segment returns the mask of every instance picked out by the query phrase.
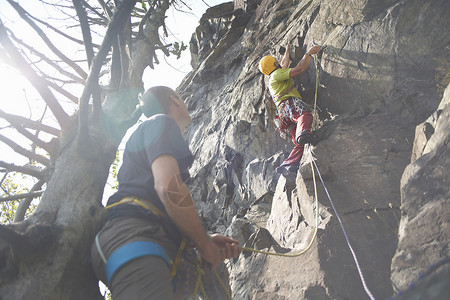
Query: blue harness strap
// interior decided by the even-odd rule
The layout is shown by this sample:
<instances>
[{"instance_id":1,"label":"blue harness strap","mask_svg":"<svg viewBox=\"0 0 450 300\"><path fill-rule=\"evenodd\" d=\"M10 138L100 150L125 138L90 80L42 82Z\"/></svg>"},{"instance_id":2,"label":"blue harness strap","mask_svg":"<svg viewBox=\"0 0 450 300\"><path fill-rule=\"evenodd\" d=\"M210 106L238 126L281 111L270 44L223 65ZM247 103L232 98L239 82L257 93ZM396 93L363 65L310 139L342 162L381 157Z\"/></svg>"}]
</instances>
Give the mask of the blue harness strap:
<instances>
[{"instance_id":1,"label":"blue harness strap","mask_svg":"<svg viewBox=\"0 0 450 300\"><path fill-rule=\"evenodd\" d=\"M106 263L105 270L108 286L113 276L118 269L128 262L139 257L152 255L153 256L157 256L165 260L170 268L170 260L164 248L158 244L154 242L146 241L137 241L122 246L117 249L111 254Z\"/></svg>"}]
</instances>

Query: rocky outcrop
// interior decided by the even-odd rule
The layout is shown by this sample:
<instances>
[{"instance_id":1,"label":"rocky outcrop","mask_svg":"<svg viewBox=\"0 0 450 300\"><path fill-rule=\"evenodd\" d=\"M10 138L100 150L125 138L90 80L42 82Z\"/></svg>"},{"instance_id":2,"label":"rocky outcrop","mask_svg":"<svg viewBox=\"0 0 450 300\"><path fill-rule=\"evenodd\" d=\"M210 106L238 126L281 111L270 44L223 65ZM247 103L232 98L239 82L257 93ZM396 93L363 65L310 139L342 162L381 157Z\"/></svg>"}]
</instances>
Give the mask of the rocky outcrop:
<instances>
[{"instance_id":1,"label":"rocky outcrop","mask_svg":"<svg viewBox=\"0 0 450 300\"><path fill-rule=\"evenodd\" d=\"M401 180L402 202L402 217L399 229L399 241L397 250L392 263L392 281L400 289L405 289L432 265L437 264L442 260L450 257L450 216L449 212L450 202L450 178L449 174L450 164L450 151L448 147L450 139L450 84L446 90L443 99L435 113L423 123L417 126L411 164L407 166ZM450 270L450 266L448 261L442 268ZM450 280L447 275L446 286L450 287ZM429 135L430 131L434 133Z\"/></svg>"},{"instance_id":2,"label":"rocky outcrop","mask_svg":"<svg viewBox=\"0 0 450 300\"><path fill-rule=\"evenodd\" d=\"M447 0L373 1L347 1L236 0L232 10L230 4L223 4L221 9L207 11L191 41L194 69L184 80L178 90L186 100L194 122L186 133L196 160L191 170L193 178L191 189L200 211L210 230L229 233L250 247L281 253L295 254L305 248L315 235L315 241L304 255L290 258L247 253L229 264L234 299L362 299L367 298L351 253L336 216L316 173L311 172L312 151L326 187L341 218L369 289L378 300L395 294L391 282L391 263L394 256L392 279L400 288L412 277L404 275L415 264L402 258L407 252L396 253L398 241L421 259L421 250L414 252L408 243L405 215L414 223L417 218L403 210L409 205L404 202L406 194L421 195L421 187L402 187L402 199L400 185L403 172L410 162L416 125L425 121L438 107L440 99L436 86L441 83L437 71L444 60L450 60L446 46L450 43L449 28L449 4ZM318 135L321 141L307 150L295 181L278 177L274 170L292 148L291 142L280 139L273 122L275 107L267 90L267 80L258 70L258 62L263 55L270 54L280 58L287 43L292 45L291 57L294 65L314 42L324 47L318 58L320 85L318 93ZM306 102L311 102L314 94L316 68L312 62L308 70L295 81ZM425 144L416 142L414 148L428 153L439 150L448 163L448 153L433 144L434 134L427 128L425 136L432 138ZM448 236L442 234L430 239L423 249L448 244ZM319 209L318 230L315 234L314 176L318 187ZM416 154L417 159L432 170L434 159ZM448 211L448 205L434 197L432 202L441 203ZM416 214L421 210L416 204L411 204ZM441 113L442 122L448 121L448 115ZM421 198L416 201L428 209ZM445 224L444 217L435 223Z\"/></svg>"}]
</instances>

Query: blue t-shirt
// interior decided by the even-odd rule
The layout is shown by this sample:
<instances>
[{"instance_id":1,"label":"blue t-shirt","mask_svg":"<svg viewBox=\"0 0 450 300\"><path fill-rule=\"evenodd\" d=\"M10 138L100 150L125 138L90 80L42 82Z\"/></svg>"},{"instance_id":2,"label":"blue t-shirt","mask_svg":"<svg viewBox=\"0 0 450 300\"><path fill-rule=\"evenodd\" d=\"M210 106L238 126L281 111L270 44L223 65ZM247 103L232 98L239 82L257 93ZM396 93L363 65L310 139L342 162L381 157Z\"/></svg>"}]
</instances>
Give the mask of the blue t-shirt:
<instances>
[{"instance_id":1,"label":"blue t-shirt","mask_svg":"<svg viewBox=\"0 0 450 300\"><path fill-rule=\"evenodd\" d=\"M150 201L158 207L161 211L166 212L164 207L157 193L154 188L154 179L151 167L154 160L161 155L171 155L177 160L182 178L186 182L189 178L188 169L193 161L193 156L174 119L167 115L160 114L151 117L140 125L130 137L126 145L123 156L123 161L118 173L117 177L119 184L118 191L110 197L107 204L110 205L117 202L126 197L131 196ZM107 219L121 216L141 216L142 212L138 206L123 204L110 208Z\"/></svg>"}]
</instances>

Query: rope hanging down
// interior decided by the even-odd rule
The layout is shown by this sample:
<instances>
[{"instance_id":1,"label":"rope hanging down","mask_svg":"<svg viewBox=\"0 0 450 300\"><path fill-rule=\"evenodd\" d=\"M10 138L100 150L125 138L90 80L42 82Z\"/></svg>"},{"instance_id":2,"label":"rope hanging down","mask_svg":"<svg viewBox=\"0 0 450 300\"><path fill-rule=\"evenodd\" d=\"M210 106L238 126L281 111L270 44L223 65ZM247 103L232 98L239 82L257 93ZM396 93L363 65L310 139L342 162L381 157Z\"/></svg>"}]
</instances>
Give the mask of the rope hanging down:
<instances>
[{"instance_id":1,"label":"rope hanging down","mask_svg":"<svg viewBox=\"0 0 450 300\"><path fill-rule=\"evenodd\" d=\"M376 300L367 286L366 282L357 258L352 246L349 240L347 233L339 216L329 193L325 185L317 165L312 154L311 148L309 147L309 151L311 162L311 166L314 186L315 200L315 206L316 210L315 217L315 227L314 234L310 242L307 247L303 250L297 253L293 254L286 254L263 251L251 248L244 247L241 249L248 251L268 255L287 257L297 257L303 254L309 250L317 234L318 224L319 209L318 202L316 181L315 170L316 169L319 177L327 195L336 217L344 234L347 244L351 252L357 268L362 284L366 293L371 300ZM315 120L317 104L317 98L319 83L319 79L318 58L314 55L313 55L316 71L316 78L315 93L314 102L313 119L312 128L314 131L316 123Z\"/></svg>"},{"instance_id":2,"label":"rope hanging down","mask_svg":"<svg viewBox=\"0 0 450 300\"><path fill-rule=\"evenodd\" d=\"M316 180L315 171L313 165L313 158L312 153L309 147L309 151L311 162L311 167L313 178L314 189L315 199L315 227L314 231L313 236L310 241L306 248L299 252L294 254L286 254L264 251L258 250L253 248L243 247L242 249L246 251L269 255L287 257L297 257L307 252L311 247L317 235L319 215L319 210L318 201ZM313 117L312 130L316 129L315 128L315 121L317 102L317 98L319 83L319 77L318 60L317 55L312 55L315 63L316 73L316 77L315 94L313 110Z\"/></svg>"},{"instance_id":3,"label":"rope hanging down","mask_svg":"<svg viewBox=\"0 0 450 300\"><path fill-rule=\"evenodd\" d=\"M275 256L290 257L297 257L307 252L311 247L316 237L318 228L319 214L318 198L317 193L317 189L315 177L315 172L311 161L311 166L312 170L314 187L315 193L315 227L314 231L313 236L310 241L306 248L299 252L294 254L288 254L272 252L264 251L246 247L242 247L243 250L246 251L258 253L262 254ZM312 155L311 150L309 153ZM312 158L311 156L311 160L312 162Z\"/></svg>"},{"instance_id":4,"label":"rope hanging down","mask_svg":"<svg viewBox=\"0 0 450 300\"><path fill-rule=\"evenodd\" d=\"M368 288L360 266L358 260L349 240L347 233L339 216L329 193L325 185L319 170L315 161L313 161L313 163L318 173L318 175L321 181L329 200L334 212L337 219L338 220L345 237L348 246L351 252L359 274L362 283L365 291L371 300L375 299L371 292Z\"/></svg>"}]
</instances>

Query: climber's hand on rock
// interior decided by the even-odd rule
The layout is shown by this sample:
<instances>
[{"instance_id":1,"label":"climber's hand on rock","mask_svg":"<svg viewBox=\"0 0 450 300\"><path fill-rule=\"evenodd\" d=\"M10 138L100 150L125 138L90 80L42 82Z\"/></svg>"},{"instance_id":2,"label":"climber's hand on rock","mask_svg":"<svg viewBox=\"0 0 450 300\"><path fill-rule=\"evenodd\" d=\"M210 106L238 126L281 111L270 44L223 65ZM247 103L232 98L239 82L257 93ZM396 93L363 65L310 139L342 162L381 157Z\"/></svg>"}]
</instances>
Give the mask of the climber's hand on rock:
<instances>
[{"instance_id":1,"label":"climber's hand on rock","mask_svg":"<svg viewBox=\"0 0 450 300\"><path fill-rule=\"evenodd\" d=\"M316 54L319 52L321 48L319 47L321 46L314 46L310 48L308 52L307 50L307 54L311 55Z\"/></svg>"},{"instance_id":2,"label":"climber's hand on rock","mask_svg":"<svg viewBox=\"0 0 450 300\"><path fill-rule=\"evenodd\" d=\"M239 241L223 235L217 234L215 234L211 236L212 241L218 246L220 252L220 256L222 261L226 259L235 258L237 258L240 254L242 250L242 248L238 246L239 242Z\"/></svg>"}]
</instances>

